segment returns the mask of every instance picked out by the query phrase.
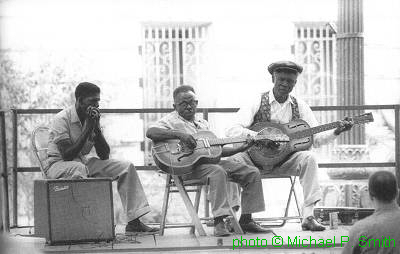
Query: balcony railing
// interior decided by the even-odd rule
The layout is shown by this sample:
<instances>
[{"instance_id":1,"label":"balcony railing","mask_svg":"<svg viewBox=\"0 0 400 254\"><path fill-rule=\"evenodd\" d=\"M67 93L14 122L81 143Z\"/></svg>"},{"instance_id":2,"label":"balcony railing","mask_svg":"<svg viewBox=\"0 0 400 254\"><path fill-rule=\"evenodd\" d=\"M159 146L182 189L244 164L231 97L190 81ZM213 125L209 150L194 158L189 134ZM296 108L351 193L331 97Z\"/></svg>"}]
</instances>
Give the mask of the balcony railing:
<instances>
[{"instance_id":1,"label":"balcony railing","mask_svg":"<svg viewBox=\"0 0 400 254\"><path fill-rule=\"evenodd\" d=\"M18 119L20 115L30 115L55 114L62 109L20 109L0 110L0 130L1 160L2 164L1 175L2 180L0 184L2 193L1 199L2 217L0 221L5 231L9 231L10 227L9 202L9 176L12 175L12 180L11 184L12 188L12 223L11 227L18 227L18 201L17 197L18 187L18 173L25 172L40 172L39 167L19 167L18 162ZM361 106L322 106L312 107L313 111L372 110L393 110L395 117L395 162L363 162L319 163L319 167L324 168L370 167L394 167L399 184L400 182L400 117L399 113L400 109L400 105L365 105ZM173 111L170 109L148 108L150 109L102 109L101 112L111 114L139 114L166 113ZM199 108L197 111L203 114L203 118L208 120L209 114L216 113L236 113L240 108ZM12 159L11 166L8 167L6 133L6 126L11 122L6 122L6 118L11 118L12 140ZM143 166L137 166L137 170L155 170L156 166Z\"/></svg>"}]
</instances>

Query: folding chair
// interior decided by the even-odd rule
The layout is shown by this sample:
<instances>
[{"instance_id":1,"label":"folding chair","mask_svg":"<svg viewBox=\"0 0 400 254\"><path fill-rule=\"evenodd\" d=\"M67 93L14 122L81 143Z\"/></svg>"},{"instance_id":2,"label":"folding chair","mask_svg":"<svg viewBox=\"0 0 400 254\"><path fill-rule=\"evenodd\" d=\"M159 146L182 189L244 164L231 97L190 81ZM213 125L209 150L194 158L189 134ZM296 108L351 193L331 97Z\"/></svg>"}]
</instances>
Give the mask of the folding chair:
<instances>
[{"instance_id":1,"label":"folding chair","mask_svg":"<svg viewBox=\"0 0 400 254\"><path fill-rule=\"evenodd\" d=\"M180 176L167 174L166 181L163 203L162 210L162 214L160 226L160 234L162 237L165 228L171 228L190 227L190 233L194 234L195 228L200 236L206 236L206 233L199 218L198 213L201 193L202 191L202 187L208 186L208 184L201 180L195 180L183 181ZM169 198L170 193L179 193L190 216L193 223L182 223L175 225L166 225L166 216L168 208ZM232 225L236 233L243 234L243 231L240 226L235 216L231 210L231 216L233 216ZM196 194L194 204L191 201L188 192L195 192Z\"/></svg>"},{"instance_id":2,"label":"folding chair","mask_svg":"<svg viewBox=\"0 0 400 254\"><path fill-rule=\"evenodd\" d=\"M36 158L37 158L42 175L44 179L48 179L44 171L44 162L47 158L47 154L49 137L49 128L44 126L38 126L32 131L31 138L31 145Z\"/></svg>"},{"instance_id":3,"label":"folding chair","mask_svg":"<svg viewBox=\"0 0 400 254\"><path fill-rule=\"evenodd\" d=\"M297 176L281 175L266 174L262 174L261 177L263 179L288 179L290 182L290 188L288 198L286 204L285 210L283 216L278 217L258 218L256 219L259 221L280 221L280 223L273 223L266 225L268 226L279 227L283 227L286 223L287 220L295 219L299 219L301 223L302 216L295 188L295 185ZM298 215L294 216L288 216L292 195L294 196L296 206Z\"/></svg>"}]
</instances>

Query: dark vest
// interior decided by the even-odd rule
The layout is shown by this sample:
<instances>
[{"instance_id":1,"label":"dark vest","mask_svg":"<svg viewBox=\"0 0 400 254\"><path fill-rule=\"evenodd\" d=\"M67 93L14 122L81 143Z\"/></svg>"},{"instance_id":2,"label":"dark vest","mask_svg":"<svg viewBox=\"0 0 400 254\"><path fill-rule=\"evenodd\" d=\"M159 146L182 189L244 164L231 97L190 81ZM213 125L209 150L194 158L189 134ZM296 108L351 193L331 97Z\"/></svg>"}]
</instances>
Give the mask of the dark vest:
<instances>
[{"instance_id":1,"label":"dark vest","mask_svg":"<svg viewBox=\"0 0 400 254\"><path fill-rule=\"evenodd\" d=\"M254 122L250 125L252 126L257 123L262 122L268 121L269 123L271 120L271 107L269 101L269 91L267 92L262 94L260 107L258 111L255 115L253 121ZM295 97L290 95L291 98L293 102L292 109L292 121L300 118L299 108L298 105L297 101Z\"/></svg>"}]
</instances>

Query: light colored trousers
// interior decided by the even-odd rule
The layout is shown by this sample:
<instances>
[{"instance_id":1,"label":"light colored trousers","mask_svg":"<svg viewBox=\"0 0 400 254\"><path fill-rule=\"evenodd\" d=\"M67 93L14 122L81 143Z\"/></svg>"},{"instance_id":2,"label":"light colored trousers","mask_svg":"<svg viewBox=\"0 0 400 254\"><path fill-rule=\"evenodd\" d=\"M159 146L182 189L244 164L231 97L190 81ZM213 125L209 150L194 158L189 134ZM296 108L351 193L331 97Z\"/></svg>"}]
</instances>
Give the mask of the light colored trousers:
<instances>
[{"instance_id":1,"label":"light colored trousers","mask_svg":"<svg viewBox=\"0 0 400 254\"><path fill-rule=\"evenodd\" d=\"M123 161L111 159L107 160L101 160L95 157L93 157L88 159L85 164L78 158L72 161L58 161L52 164L46 172L47 177L51 179L67 178L68 179L75 179L91 177L111 177L113 178L118 177L117 184L118 190L125 213L126 212L128 221L136 219L150 212L150 207L146 198L143 188L136 170L133 164L127 161Z\"/></svg>"},{"instance_id":2,"label":"light colored trousers","mask_svg":"<svg viewBox=\"0 0 400 254\"><path fill-rule=\"evenodd\" d=\"M231 198L229 197L231 193L228 188L237 193L235 189L236 185L230 185L228 181L239 183L242 188L241 198L242 214L249 214L264 211L265 209L260 172L256 167L247 165L245 163L239 162L229 159L224 159L218 164L203 164L196 167L192 173L182 176L183 180L198 179L209 180L209 196L211 205L211 209L214 217L225 216L231 214L231 207L237 205L237 200L235 204L230 203Z\"/></svg>"},{"instance_id":3,"label":"light colored trousers","mask_svg":"<svg viewBox=\"0 0 400 254\"><path fill-rule=\"evenodd\" d=\"M310 151L300 151L293 154L284 162L278 167L274 167L271 171L271 174L282 175L289 175L293 176L295 175L299 176L301 186L302 184L304 198L303 209L303 217L305 218L312 215L312 210L316 202L322 199L322 193L319 185L318 178L318 165L314 154ZM239 153L232 156L232 159L240 161L252 166L255 166L247 152L242 152L244 153Z\"/></svg>"}]
</instances>

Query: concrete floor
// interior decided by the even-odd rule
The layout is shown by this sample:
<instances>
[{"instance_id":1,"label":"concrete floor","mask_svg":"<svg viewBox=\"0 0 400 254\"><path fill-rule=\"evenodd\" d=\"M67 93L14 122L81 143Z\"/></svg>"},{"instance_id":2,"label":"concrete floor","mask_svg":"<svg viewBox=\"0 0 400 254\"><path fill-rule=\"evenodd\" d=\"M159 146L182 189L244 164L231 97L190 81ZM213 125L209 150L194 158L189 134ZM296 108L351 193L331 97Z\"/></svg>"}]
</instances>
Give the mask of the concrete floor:
<instances>
[{"instance_id":1,"label":"concrete floor","mask_svg":"<svg viewBox=\"0 0 400 254\"><path fill-rule=\"evenodd\" d=\"M334 230L329 229L322 232L318 232L302 231L299 222L288 222L283 228L272 228L274 233L264 234L255 234L233 235L229 237L222 237L218 238L213 236L213 228L204 226L208 236L202 237L195 235L189 235L189 228L170 229L166 229L164 236L155 235L139 236L124 236L124 228L121 224L116 227L116 238L114 242L85 243L66 245L51 246L46 244L45 239L35 237L32 233L33 229L26 228L20 229L13 229L9 235L3 237L2 254L33 253L135 253L145 252L148 253L188 253L189 250L192 254L203 253L227 253L233 251L239 253L261 252L266 253L341 253L342 248L341 243L341 239L345 242L350 226L339 226L339 228ZM310 237L313 244L309 247ZM299 242L303 240L303 245Z\"/></svg>"}]
</instances>

